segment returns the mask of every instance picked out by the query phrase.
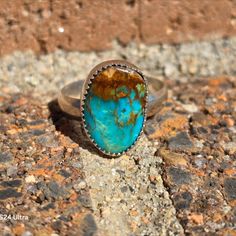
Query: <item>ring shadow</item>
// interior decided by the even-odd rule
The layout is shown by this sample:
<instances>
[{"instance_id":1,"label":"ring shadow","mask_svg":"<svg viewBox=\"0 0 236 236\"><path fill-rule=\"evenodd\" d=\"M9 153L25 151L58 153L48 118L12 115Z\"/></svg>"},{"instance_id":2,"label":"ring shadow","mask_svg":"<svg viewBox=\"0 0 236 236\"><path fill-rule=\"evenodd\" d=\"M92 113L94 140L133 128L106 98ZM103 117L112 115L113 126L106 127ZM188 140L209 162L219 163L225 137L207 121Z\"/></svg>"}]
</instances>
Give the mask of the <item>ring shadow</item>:
<instances>
[{"instance_id":1,"label":"ring shadow","mask_svg":"<svg viewBox=\"0 0 236 236\"><path fill-rule=\"evenodd\" d=\"M114 158L107 155L106 155L97 149L91 142L87 136L82 126L82 119L79 117L72 116L62 111L58 103L57 99L53 100L48 103L48 107L50 114L49 118L51 118L54 125L57 131L61 132L64 135L68 137L84 149L88 150L90 153L98 155L109 159Z\"/></svg>"}]
</instances>

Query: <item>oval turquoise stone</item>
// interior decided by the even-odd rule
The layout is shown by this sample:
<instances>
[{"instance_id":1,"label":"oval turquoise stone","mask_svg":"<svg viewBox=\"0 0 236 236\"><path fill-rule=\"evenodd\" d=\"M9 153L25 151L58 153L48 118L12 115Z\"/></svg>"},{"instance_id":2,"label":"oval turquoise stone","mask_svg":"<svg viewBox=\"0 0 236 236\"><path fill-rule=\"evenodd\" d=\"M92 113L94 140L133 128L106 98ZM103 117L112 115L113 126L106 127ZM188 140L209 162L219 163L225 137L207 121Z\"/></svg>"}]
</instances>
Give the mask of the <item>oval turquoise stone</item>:
<instances>
[{"instance_id":1,"label":"oval turquoise stone","mask_svg":"<svg viewBox=\"0 0 236 236\"><path fill-rule=\"evenodd\" d=\"M144 112L146 100L146 85L141 75L133 70L116 67L113 66L106 69L101 72L94 78L90 87L87 92L86 98L83 107L84 120L87 131L90 136L105 153L111 153L113 154L120 153L126 150L135 143L142 130L144 119Z\"/></svg>"}]
</instances>

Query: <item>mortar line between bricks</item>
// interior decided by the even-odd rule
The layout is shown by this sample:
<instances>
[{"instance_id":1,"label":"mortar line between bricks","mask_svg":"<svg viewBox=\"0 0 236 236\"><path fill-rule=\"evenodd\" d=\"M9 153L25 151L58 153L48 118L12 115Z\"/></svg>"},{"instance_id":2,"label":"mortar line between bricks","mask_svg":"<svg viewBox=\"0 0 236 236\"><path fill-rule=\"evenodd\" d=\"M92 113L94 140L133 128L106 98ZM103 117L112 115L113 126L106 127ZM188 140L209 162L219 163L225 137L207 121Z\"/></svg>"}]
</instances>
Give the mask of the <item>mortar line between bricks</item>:
<instances>
[{"instance_id":1,"label":"mortar line between bricks","mask_svg":"<svg viewBox=\"0 0 236 236\"><path fill-rule=\"evenodd\" d=\"M214 42L213 45L213 47L219 59L224 66L224 73L227 73L225 74L230 75L230 69L228 69L228 64L224 62L223 58L222 60L222 55L219 49L216 45L217 42Z\"/></svg>"},{"instance_id":2,"label":"mortar line between bricks","mask_svg":"<svg viewBox=\"0 0 236 236\"><path fill-rule=\"evenodd\" d=\"M138 31L139 43L142 43L143 41L142 25L142 19L143 21L142 12L142 6L141 1L143 0L138 0Z\"/></svg>"}]
</instances>

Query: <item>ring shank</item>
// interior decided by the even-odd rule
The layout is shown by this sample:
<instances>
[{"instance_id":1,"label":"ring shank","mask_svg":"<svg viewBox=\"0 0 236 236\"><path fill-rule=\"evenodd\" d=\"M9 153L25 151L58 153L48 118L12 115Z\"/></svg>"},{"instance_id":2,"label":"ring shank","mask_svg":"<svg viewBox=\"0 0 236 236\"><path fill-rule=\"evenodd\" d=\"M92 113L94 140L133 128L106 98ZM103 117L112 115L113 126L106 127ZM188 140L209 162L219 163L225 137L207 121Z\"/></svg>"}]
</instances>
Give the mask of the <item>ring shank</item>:
<instances>
[{"instance_id":1,"label":"ring shank","mask_svg":"<svg viewBox=\"0 0 236 236\"><path fill-rule=\"evenodd\" d=\"M73 116L80 117L81 115L80 108L80 104L81 92L83 87L84 81L80 80L79 80L69 84L62 88L62 89L59 94L58 98L58 102L61 109L66 113ZM147 117L150 117L156 114L161 108L161 106L163 102L167 97L167 89L163 81L157 79L153 77L147 76L146 76L148 87L148 100L147 113Z\"/></svg>"}]
</instances>

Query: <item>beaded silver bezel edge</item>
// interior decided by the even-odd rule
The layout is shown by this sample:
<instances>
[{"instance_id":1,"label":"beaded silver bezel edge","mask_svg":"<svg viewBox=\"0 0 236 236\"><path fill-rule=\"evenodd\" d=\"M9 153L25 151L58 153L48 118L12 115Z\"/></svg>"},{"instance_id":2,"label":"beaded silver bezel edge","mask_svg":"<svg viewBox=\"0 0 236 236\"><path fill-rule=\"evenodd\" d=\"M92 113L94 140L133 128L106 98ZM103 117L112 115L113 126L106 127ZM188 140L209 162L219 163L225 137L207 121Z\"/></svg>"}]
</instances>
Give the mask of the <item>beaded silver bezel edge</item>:
<instances>
[{"instance_id":1,"label":"beaded silver bezel edge","mask_svg":"<svg viewBox=\"0 0 236 236\"><path fill-rule=\"evenodd\" d=\"M100 64L93 68L84 84L82 91L81 98L81 104L80 108L81 112L82 126L84 130L86 135L93 145L103 154L110 157L118 157L126 153L131 149L133 148L140 138L143 133L143 129L144 130L147 117L148 95L148 89L147 80L141 71L135 66L125 61L117 60L114 60L110 61L106 61ZM145 83L146 89L145 101L144 114L144 119L143 123L142 128L138 136L131 146L130 146L125 150L121 152L117 153L112 153L102 149L91 136L87 128L86 127L84 115L84 108L86 97L91 86L92 82L96 77L98 74L110 67L114 67L124 69L132 70L141 75Z\"/></svg>"}]
</instances>

